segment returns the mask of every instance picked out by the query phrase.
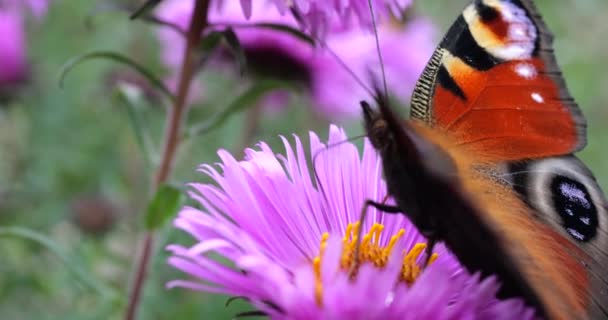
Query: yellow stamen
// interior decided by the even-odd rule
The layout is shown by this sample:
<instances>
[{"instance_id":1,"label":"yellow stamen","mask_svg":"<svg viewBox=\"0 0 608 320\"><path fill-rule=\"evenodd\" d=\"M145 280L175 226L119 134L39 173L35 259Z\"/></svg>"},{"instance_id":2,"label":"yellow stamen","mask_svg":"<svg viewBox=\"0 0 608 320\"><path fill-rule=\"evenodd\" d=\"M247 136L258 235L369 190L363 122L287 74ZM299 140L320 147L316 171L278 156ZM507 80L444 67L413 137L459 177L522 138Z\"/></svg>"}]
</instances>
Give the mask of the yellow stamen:
<instances>
[{"instance_id":1,"label":"yellow stamen","mask_svg":"<svg viewBox=\"0 0 608 320\"><path fill-rule=\"evenodd\" d=\"M321 258L318 256L313 259L313 269L315 276L315 296L317 304L321 306L322 304L322 284L320 276L321 264Z\"/></svg>"},{"instance_id":2,"label":"yellow stamen","mask_svg":"<svg viewBox=\"0 0 608 320\"><path fill-rule=\"evenodd\" d=\"M329 238L329 234L330 233L326 232L322 234L322 236L320 246L320 252L319 256L321 256L323 255L325 250L327 246L327 241Z\"/></svg>"},{"instance_id":3,"label":"yellow stamen","mask_svg":"<svg viewBox=\"0 0 608 320\"><path fill-rule=\"evenodd\" d=\"M380 240L384 227L382 224L375 223L367 233L362 236L357 259L354 257L357 247L360 222L347 224L344 236L342 240L343 246L343 250L340 262L340 267L342 271L349 272L352 279L356 278L357 272L360 266L365 263L371 263L376 267L381 269L385 267L398 240L402 238L405 233L405 229L400 229L397 233L391 237L388 244L384 248L380 244ZM417 243L413 248L404 254L399 281L412 285L422 272L422 268L418 263L419 258L427 246L425 243ZM315 297L319 305L322 305L321 260L327 246L327 241L329 238L329 233L322 234L320 245L320 254L313 261L313 268L315 276ZM434 252L429 259L429 266L437 259L438 255Z\"/></svg>"},{"instance_id":4,"label":"yellow stamen","mask_svg":"<svg viewBox=\"0 0 608 320\"><path fill-rule=\"evenodd\" d=\"M399 239L404 235L405 231L404 229L400 229L397 234L392 236L390 241L389 244L386 249L390 252L391 252L398 239Z\"/></svg>"}]
</instances>

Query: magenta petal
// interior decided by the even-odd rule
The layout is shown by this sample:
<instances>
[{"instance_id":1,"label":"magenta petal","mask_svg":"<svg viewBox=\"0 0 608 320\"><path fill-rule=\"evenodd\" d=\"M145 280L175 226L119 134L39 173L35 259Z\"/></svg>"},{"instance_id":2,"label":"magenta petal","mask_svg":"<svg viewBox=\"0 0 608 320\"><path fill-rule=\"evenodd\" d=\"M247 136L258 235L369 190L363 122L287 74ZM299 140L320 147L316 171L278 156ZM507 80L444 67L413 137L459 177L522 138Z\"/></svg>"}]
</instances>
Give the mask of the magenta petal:
<instances>
[{"instance_id":1,"label":"magenta petal","mask_svg":"<svg viewBox=\"0 0 608 320\"><path fill-rule=\"evenodd\" d=\"M246 19L248 19L251 17L252 13L252 5L251 0L240 0L241 8L242 6L243 13Z\"/></svg>"},{"instance_id":2,"label":"magenta petal","mask_svg":"<svg viewBox=\"0 0 608 320\"><path fill-rule=\"evenodd\" d=\"M356 279L351 279L349 273L341 268L343 237L348 224L357 221L365 199L382 201L386 194L379 158L366 140L362 154L348 141L344 130L336 126L330 126L328 143L321 142L316 134L310 133L308 150L297 136L292 143L283 137L284 154L277 154L263 141L254 149L246 149L245 159L240 161L224 150L217 152L222 162L216 166L202 165L199 170L214 180L214 184L189 184L191 198L199 203L202 209L184 207L174 222L175 226L192 235L194 240L190 246L174 244L166 248L172 254L168 262L173 267L191 276L192 280L171 281L168 286L248 297L254 307L277 319L483 319L504 318L531 319L535 313L517 299L499 301L495 297L499 284L492 278L482 280L465 272L453 256L441 244L436 248L440 256L410 287L399 281L403 257L416 243L426 241L403 215L385 215L371 208L363 225L364 233L375 223L382 223L385 229L378 240L381 246L386 246L393 235L403 228L407 232L397 242L386 266L379 268L365 262L358 270ZM313 268L313 259L319 255L321 239L324 232L330 233L321 260L319 275ZM224 256L230 263L221 263L209 256L211 252ZM312 179L311 156L316 155L314 164L317 179Z\"/></svg>"},{"instance_id":3,"label":"magenta petal","mask_svg":"<svg viewBox=\"0 0 608 320\"><path fill-rule=\"evenodd\" d=\"M277 0L254 2L250 0L240 0L222 1L216 0L209 13L209 21L215 25L252 25L258 23L272 23L294 28L304 28L306 32L314 32L322 44L316 48L298 38L286 33L266 28L234 28L244 50L249 53L262 52L278 56L292 67L301 71L284 79L302 88L311 101L314 111L329 119L337 119L360 116L359 101L373 99L356 77L369 84L369 76L380 78L380 67L374 35L370 32L371 20L367 0L354 1L346 0L301 0L293 1ZM379 19L380 46L383 53L387 82L390 91L404 103L408 100L417 79L434 49L434 27L429 21L418 19L401 26L380 23L389 19ZM180 34L168 28L161 28L158 33L161 46L162 59L172 72L168 79L174 79L183 57L184 39ZM188 24L192 8L192 0L164 0L157 12L159 17L184 29ZM374 0L375 12L379 18L387 17L397 7L409 7L409 0ZM281 110L290 96L288 92L279 90L268 94L263 102L266 111ZM226 60L216 57L210 60L209 66L217 68L219 72L226 72ZM206 89L195 85L192 100L204 96ZM299 20L290 14L289 7L299 14ZM363 24L364 28L352 27ZM341 61L336 60L335 53Z\"/></svg>"}]
</instances>

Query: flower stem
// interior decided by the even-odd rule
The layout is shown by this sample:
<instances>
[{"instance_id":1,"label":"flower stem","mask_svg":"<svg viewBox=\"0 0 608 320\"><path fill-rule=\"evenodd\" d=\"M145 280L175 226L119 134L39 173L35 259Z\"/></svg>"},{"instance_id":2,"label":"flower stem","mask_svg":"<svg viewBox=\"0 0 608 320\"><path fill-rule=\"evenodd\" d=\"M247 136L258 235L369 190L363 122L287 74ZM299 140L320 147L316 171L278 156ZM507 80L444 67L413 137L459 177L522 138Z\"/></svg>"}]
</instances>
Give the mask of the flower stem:
<instances>
[{"instance_id":1,"label":"flower stem","mask_svg":"<svg viewBox=\"0 0 608 320\"><path fill-rule=\"evenodd\" d=\"M189 27L186 33L186 47L184 52L175 102L173 106L168 111L161 162L155 174L153 186L155 192L161 184L166 182L171 173L173 164L180 141L180 133L187 109L187 98L191 82L195 72L196 48L199 43L202 32L207 25L207 19L209 4L209 0L196 0ZM138 259L134 267L135 271L132 281L127 308L125 315L125 320L134 320L141 298L142 291L146 278L154 245L154 231L147 231L139 246Z\"/></svg>"}]
</instances>

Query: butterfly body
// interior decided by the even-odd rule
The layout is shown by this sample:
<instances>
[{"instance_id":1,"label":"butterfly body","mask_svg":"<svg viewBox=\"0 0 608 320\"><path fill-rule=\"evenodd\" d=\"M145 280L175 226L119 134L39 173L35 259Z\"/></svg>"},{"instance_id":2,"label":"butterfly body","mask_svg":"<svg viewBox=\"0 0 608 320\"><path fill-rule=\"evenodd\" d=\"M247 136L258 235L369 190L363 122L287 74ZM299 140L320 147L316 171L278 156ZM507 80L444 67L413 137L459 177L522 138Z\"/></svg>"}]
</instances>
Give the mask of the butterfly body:
<instances>
[{"instance_id":1,"label":"butterfly body","mask_svg":"<svg viewBox=\"0 0 608 320\"><path fill-rule=\"evenodd\" d=\"M586 122L574 100L570 97L552 52L552 37L531 0L477 0L468 6L450 29L427 65L412 96L411 120L403 122L380 95L377 111L364 104L364 119L368 137L381 156L389 194L394 198L397 205L394 211L405 213L431 241L443 241L470 272L481 272L483 276L496 275L502 283L501 297L521 297L537 310L539 316L552 319L608 319L606 291L608 287L608 236L606 200L594 177L584 164L572 154L586 145Z\"/></svg>"}]
</instances>

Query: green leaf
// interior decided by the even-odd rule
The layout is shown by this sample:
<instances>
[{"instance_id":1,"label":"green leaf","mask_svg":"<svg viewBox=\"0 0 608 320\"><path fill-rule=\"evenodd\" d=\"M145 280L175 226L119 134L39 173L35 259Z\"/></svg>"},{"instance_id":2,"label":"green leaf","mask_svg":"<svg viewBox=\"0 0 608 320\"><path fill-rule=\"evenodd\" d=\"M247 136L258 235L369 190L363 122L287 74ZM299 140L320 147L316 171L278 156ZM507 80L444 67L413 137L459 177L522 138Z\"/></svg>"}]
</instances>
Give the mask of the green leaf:
<instances>
[{"instance_id":1,"label":"green leaf","mask_svg":"<svg viewBox=\"0 0 608 320\"><path fill-rule=\"evenodd\" d=\"M160 186L153 198L148 205L147 211L145 217L145 227L149 230L155 230L162 226L166 221L177 213L182 200L182 193L180 189L165 184Z\"/></svg>"},{"instance_id":2,"label":"green leaf","mask_svg":"<svg viewBox=\"0 0 608 320\"><path fill-rule=\"evenodd\" d=\"M286 88L286 85L278 81L266 80L268 81L261 81L256 83L221 111L211 116L203 122L193 125L186 134L186 139L203 135L221 126L225 122L233 116L246 109L254 106L257 101L265 94L272 90L283 88Z\"/></svg>"},{"instance_id":3,"label":"green leaf","mask_svg":"<svg viewBox=\"0 0 608 320\"><path fill-rule=\"evenodd\" d=\"M158 156L157 152L154 147L148 126L147 127L148 122L143 119L141 112L141 107L143 98L140 90L136 87L129 84L125 84L118 86L118 97L119 103L125 105L131 127L135 135L136 141L146 161L149 166L156 164Z\"/></svg>"},{"instance_id":4,"label":"green leaf","mask_svg":"<svg viewBox=\"0 0 608 320\"><path fill-rule=\"evenodd\" d=\"M200 45L201 50L205 53L207 53L215 49L221 42L223 35L224 37L223 32L219 31L213 31L206 36L201 40Z\"/></svg>"},{"instance_id":5,"label":"green leaf","mask_svg":"<svg viewBox=\"0 0 608 320\"><path fill-rule=\"evenodd\" d=\"M129 66L145 78L156 88L169 98L172 102L176 99L171 92L160 79L156 77L153 73L141 65L129 58L119 53L108 51L94 51L74 57L68 61L61 67L59 75L59 84L62 89L65 78L69 72L82 62L95 59L104 59L120 63Z\"/></svg>"},{"instance_id":6,"label":"green leaf","mask_svg":"<svg viewBox=\"0 0 608 320\"><path fill-rule=\"evenodd\" d=\"M141 16L146 14L152 10L159 4L163 1L161 0L148 0L140 7L134 12L132 14L129 19L136 19L140 17Z\"/></svg>"},{"instance_id":7,"label":"green leaf","mask_svg":"<svg viewBox=\"0 0 608 320\"><path fill-rule=\"evenodd\" d=\"M171 21L164 20L153 15L147 15L143 17L141 17L141 20L155 25L157 26L164 27L171 29L179 34L185 38L186 38L186 33L178 24L170 22Z\"/></svg>"},{"instance_id":8,"label":"green leaf","mask_svg":"<svg viewBox=\"0 0 608 320\"><path fill-rule=\"evenodd\" d=\"M243 75L245 71L247 65L247 61L246 57L245 52L239 41L238 37L232 28L230 27L223 31L224 38L226 41L236 61L239 68L240 74Z\"/></svg>"},{"instance_id":9,"label":"green leaf","mask_svg":"<svg viewBox=\"0 0 608 320\"><path fill-rule=\"evenodd\" d=\"M261 80L253 84L247 91L246 91L225 108L205 121L192 127L188 132L186 138L191 138L205 134L220 126L232 116L255 105L259 99L269 92L278 89L290 89L289 85L283 81L273 80Z\"/></svg>"},{"instance_id":10,"label":"green leaf","mask_svg":"<svg viewBox=\"0 0 608 320\"><path fill-rule=\"evenodd\" d=\"M116 294L113 289L94 281L94 279L89 272L84 271L74 259L71 259L57 243L49 237L34 230L22 227L12 226L14 227L0 227L0 237L11 237L29 240L37 243L47 249L61 260L64 264L67 270L71 272L82 284L96 292L101 296L105 298L116 298Z\"/></svg>"},{"instance_id":11,"label":"green leaf","mask_svg":"<svg viewBox=\"0 0 608 320\"><path fill-rule=\"evenodd\" d=\"M211 52L217 48L221 43L224 36L223 32L219 31L213 31L208 34L202 38L199 44L199 49L201 57L198 68L202 68L209 60L211 56Z\"/></svg>"}]
</instances>

